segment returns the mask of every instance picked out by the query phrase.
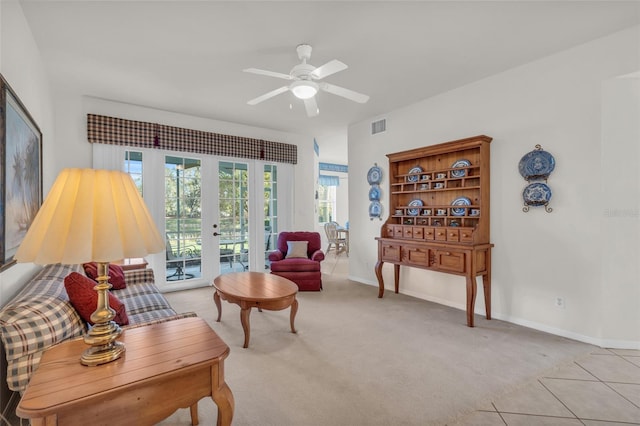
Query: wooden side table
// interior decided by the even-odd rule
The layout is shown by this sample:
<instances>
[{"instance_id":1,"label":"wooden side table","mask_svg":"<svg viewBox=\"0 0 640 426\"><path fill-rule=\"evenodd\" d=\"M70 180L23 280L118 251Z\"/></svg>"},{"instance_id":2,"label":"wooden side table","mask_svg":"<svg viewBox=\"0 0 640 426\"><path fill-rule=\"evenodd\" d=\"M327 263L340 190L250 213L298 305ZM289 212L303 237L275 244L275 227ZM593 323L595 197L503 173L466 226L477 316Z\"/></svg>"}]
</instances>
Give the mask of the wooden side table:
<instances>
[{"instance_id":1,"label":"wooden side table","mask_svg":"<svg viewBox=\"0 0 640 426\"><path fill-rule=\"evenodd\" d=\"M125 330L120 339L126 346L126 352L120 359L97 367L88 367L80 364L79 358L86 345L82 339L64 342L46 351L25 392L16 410L18 416L31 419L32 426L71 425L115 425L126 424L147 425L154 424L167 417L180 408L191 407L192 424L197 425L197 401L210 395L218 407L218 425L230 425L233 417L234 407L233 394L224 379L224 360L229 354L229 348L202 318L186 318L153 325Z\"/></svg>"}]
</instances>

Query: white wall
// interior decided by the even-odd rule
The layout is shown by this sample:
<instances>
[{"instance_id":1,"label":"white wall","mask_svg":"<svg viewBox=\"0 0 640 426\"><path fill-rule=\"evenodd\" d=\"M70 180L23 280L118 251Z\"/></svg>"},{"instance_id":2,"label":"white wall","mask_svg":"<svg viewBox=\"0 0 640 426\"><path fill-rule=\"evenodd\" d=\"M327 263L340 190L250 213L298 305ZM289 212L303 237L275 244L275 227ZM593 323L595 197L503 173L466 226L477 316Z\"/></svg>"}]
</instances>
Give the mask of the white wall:
<instances>
[{"instance_id":1,"label":"white wall","mask_svg":"<svg viewBox=\"0 0 640 426\"><path fill-rule=\"evenodd\" d=\"M609 340L617 341L626 339L626 327L620 327L621 323L640 331L640 315L628 315L640 311L640 251L637 247L640 239L640 144L640 72L634 75L607 80L603 83L602 98L602 144L601 162L602 166L602 178L600 182L601 211L600 226L602 237L602 263L600 297L601 303L601 336Z\"/></svg>"},{"instance_id":2,"label":"white wall","mask_svg":"<svg viewBox=\"0 0 640 426\"><path fill-rule=\"evenodd\" d=\"M350 274L352 279L377 285L373 269L377 256L375 237L380 235L381 222L368 220L366 171L376 162L388 171L385 154L481 134L492 136L491 211L493 254L493 287L492 309L494 317L588 342L608 346L640 348L640 304L637 269L628 266L627 259L639 260L638 215L614 221L603 217L605 208L631 205L638 212L638 116L629 116L628 108L635 98L618 94L621 83L612 79L639 70L640 27L635 27L440 95L387 114L387 132L373 136L369 134L371 121L381 118L377 116L349 127L350 175L363 177L350 180L351 241ZM521 193L526 184L518 172L518 162L524 154L534 149L537 143L556 157L556 168L547 182L554 193L551 200L552 214L537 207L523 213ZM412 268L401 268L401 292L464 309L465 287L464 278ZM393 286L393 268L388 264L383 270L386 288ZM601 228L604 222L626 237L614 243L612 234ZM627 178L626 190L612 198L605 195ZM618 245L625 256L603 255L606 248ZM567 306L563 309L554 306L555 297L563 297ZM615 126L612 117L626 117L625 126ZM485 303L479 295L475 312L483 313ZM384 218L388 213L388 195L383 194ZM620 175L620 164L629 168ZM603 95L608 101L603 112ZM392 291L387 291L385 297L392 297ZM389 182L384 175L383 187Z\"/></svg>"},{"instance_id":3,"label":"white wall","mask_svg":"<svg viewBox=\"0 0 640 426\"><path fill-rule=\"evenodd\" d=\"M43 135L43 178L45 191L53 182L51 157L55 143L53 112L51 93L43 64L37 47L20 5L17 1L0 1L0 71L38 125ZM30 264L16 264L0 274L0 307L13 296L26 280L39 268Z\"/></svg>"}]
</instances>

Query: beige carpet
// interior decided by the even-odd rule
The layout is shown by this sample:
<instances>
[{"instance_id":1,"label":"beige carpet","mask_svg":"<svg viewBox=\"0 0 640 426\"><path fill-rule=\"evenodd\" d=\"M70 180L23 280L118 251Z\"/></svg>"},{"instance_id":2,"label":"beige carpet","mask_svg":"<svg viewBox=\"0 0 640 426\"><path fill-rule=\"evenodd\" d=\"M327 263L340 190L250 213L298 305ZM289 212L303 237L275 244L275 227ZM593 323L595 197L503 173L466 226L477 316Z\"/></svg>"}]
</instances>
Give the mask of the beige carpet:
<instances>
[{"instance_id":1,"label":"beige carpet","mask_svg":"<svg viewBox=\"0 0 640 426\"><path fill-rule=\"evenodd\" d=\"M592 350L593 346L499 321L476 316L476 328L467 328L465 312L411 297L387 292L382 300L377 298L377 288L350 281L336 273L329 257L323 276L324 291L298 293L299 309L296 321L297 334L290 333L288 311L251 313L251 339L249 348L243 350L243 333L239 316L239 307L223 301L222 323L214 322L217 314L212 298L212 287L166 294L176 311L195 311L210 324L232 350L225 364L226 379L235 397L234 425L312 426L317 425L445 425L459 415L473 411L485 402L514 389L559 364L567 362ZM210 398L199 402L200 425L215 425L217 410ZM188 410L182 409L160 424L165 425L190 425Z\"/></svg>"}]
</instances>

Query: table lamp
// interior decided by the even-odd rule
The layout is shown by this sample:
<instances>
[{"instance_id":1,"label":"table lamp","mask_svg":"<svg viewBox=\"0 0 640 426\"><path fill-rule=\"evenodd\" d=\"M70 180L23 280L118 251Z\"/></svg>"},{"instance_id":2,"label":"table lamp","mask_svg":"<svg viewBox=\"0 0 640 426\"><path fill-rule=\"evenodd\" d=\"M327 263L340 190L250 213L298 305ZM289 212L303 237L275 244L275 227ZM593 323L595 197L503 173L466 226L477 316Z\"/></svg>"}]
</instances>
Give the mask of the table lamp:
<instances>
[{"instance_id":1,"label":"table lamp","mask_svg":"<svg viewBox=\"0 0 640 426\"><path fill-rule=\"evenodd\" d=\"M119 358L125 350L124 343L116 341L122 331L114 321L115 311L109 307L108 292L112 285L108 283L108 266L110 262L126 258L135 258L162 251L165 245L130 175L120 171L89 169L64 169L57 178L16 253L15 257L18 262L32 262L38 264L82 264L88 262L97 262L97 284L94 288L98 294L97 310L91 314L91 320L94 324L83 338L86 344L91 345L82 355L80 360L83 365L93 366L110 362Z\"/></svg>"}]
</instances>

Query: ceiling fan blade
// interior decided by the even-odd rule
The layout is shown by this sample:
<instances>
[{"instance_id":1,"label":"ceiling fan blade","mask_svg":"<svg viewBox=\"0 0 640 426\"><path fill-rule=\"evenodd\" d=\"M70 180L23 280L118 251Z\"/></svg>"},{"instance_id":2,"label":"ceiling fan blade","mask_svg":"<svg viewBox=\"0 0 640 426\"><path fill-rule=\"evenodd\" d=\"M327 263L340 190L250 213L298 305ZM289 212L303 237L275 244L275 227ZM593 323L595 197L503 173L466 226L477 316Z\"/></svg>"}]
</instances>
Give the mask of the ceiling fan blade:
<instances>
[{"instance_id":1,"label":"ceiling fan blade","mask_svg":"<svg viewBox=\"0 0 640 426\"><path fill-rule=\"evenodd\" d=\"M276 72L265 70L253 68L248 68L243 70L244 72L251 73L273 77L278 78L289 80L293 79L292 78L289 74L287 74Z\"/></svg>"},{"instance_id":2,"label":"ceiling fan blade","mask_svg":"<svg viewBox=\"0 0 640 426\"><path fill-rule=\"evenodd\" d=\"M288 86L283 86L258 97L248 101L247 104L251 105L255 105L268 99L278 95L287 91L288 90Z\"/></svg>"},{"instance_id":3,"label":"ceiling fan blade","mask_svg":"<svg viewBox=\"0 0 640 426\"><path fill-rule=\"evenodd\" d=\"M338 60L333 60L317 68L309 74L316 79L322 79L328 76L343 70L347 69L348 67L347 65Z\"/></svg>"},{"instance_id":4,"label":"ceiling fan blade","mask_svg":"<svg viewBox=\"0 0 640 426\"><path fill-rule=\"evenodd\" d=\"M308 117L312 117L316 116L320 113L319 112L315 98L316 97L312 97L304 100L305 107L307 114Z\"/></svg>"},{"instance_id":5,"label":"ceiling fan blade","mask_svg":"<svg viewBox=\"0 0 640 426\"><path fill-rule=\"evenodd\" d=\"M360 103L365 103L369 100L369 96L338 86L332 84L326 83L322 83L320 86L321 89L329 93L340 96L353 101Z\"/></svg>"}]
</instances>

